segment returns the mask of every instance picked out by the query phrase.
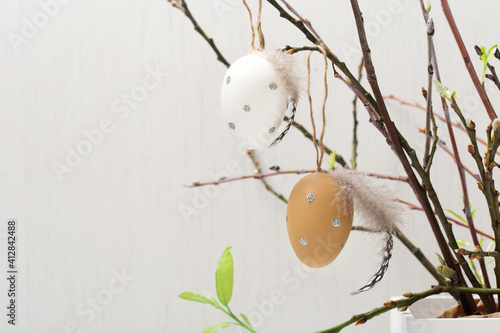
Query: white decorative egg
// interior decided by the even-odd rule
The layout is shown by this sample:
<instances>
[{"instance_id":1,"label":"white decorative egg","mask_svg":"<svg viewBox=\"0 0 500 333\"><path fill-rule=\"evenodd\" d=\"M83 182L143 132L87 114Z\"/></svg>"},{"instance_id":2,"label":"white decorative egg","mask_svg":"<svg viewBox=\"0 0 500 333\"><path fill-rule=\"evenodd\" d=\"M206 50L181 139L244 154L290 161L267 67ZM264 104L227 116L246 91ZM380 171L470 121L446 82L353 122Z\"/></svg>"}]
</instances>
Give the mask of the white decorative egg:
<instances>
[{"instance_id":1,"label":"white decorative egg","mask_svg":"<svg viewBox=\"0 0 500 333\"><path fill-rule=\"evenodd\" d=\"M288 55L281 55L277 57L275 52L270 58L269 53L255 53L241 58L234 62L227 71L223 81L221 100L223 117L228 129L233 133L242 148L251 149L267 148L279 134L279 129L290 103L295 107L298 93L290 89L290 84L287 80L287 76L283 74L283 66L277 65L280 57L292 57ZM281 51L273 51L281 53Z\"/></svg>"}]
</instances>

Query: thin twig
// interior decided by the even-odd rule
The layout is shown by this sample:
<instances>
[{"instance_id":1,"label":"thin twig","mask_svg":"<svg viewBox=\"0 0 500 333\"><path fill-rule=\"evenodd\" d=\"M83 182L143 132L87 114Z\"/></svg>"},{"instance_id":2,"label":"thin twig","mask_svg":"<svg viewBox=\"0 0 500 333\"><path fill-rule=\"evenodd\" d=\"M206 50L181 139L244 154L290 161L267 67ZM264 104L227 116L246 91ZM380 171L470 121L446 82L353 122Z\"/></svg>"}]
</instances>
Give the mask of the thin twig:
<instances>
[{"instance_id":1,"label":"thin twig","mask_svg":"<svg viewBox=\"0 0 500 333\"><path fill-rule=\"evenodd\" d=\"M301 124L294 120L292 124L295 128L296 128L307 138L312 141L314 140L312 134ZM345 168L347 168L348 167L346 162L342 156L340 154L336 153L335 157L335 161L341 165ZM323 145L325 152L329 155L333 153L334 152L330 148L325 145ZM283 121L287 122L289 121L289 117L285 116ZM317 144L319 144L319 140L316 140Z\"/></svg>"},{"instance_id":2,"label":"thin twig","mask_svg":"<svg viewBox=\"0 0 500 333\"><path fill-rule=\"evenodd\" d=\"M498 77L494 66L493 66L489 63L487 63L487 66L491 73L489 76L487 73L486 77L492 81L493 81L495 85L496 85L499 90L500 88L500 81Z\"/></svg>"},{"instance_id":3,"label":"thin twig","mask_svg":"<svg viewBox=\"0 0 500 333\"><path fill-rule=\"evenodd\" d=\"M317 33L312 29L314 33L308 28L312 28L310 22L304 19L299 14L300 19L296 19L292 16L275 0L267 0L267 2L273 6L279 12L281 17L293 24L296 28L300 30L309 41L316 45L321 45L327 52L327 56L338 69L343 73L344 73L351 83L354 89L366 97L367 102L376 109L377 107L376 102L368 91L364 88L350 71L344 62L341 62L337 56L335 56L321 38L316 37ZM288 3L287 6L292 13L297 13Z\"/></svg>"},{"instance_id":4,"label":"thin twig","mask_svg":"<svg viewBox=\"0 0 500 333\"><path fill-rule=\"evenodd\" d=\"M384 99L388 99L396 101L401 104L404 105L413 107L419 109L423 111L427 111L425 107L417 103L413 103L406 101L391 94L390 95L386 95L385 94ZM465 133L467 133L467 132L464 126L459 123L452 121L452 126L459 129ZM441 115L434 112L433 114L439 119L444 122L446 122L446 121L445 117ZM483 139L479 138L476 138L478 142L479 142L484 145L487 146L487 142ZM500 152L497 151L496 154L500 156Z\"/></svg>"},{"instance_id":5,"label":"thin twig","mask_svg":"<svg viewBox=\"0 0 500 333\"><path fill-rule=\"evenodd\" d=\"M422 207L420 207L406 201L398 199L394 199L394 201L404 204L409 208L413 210L416 210L423 211ZM446 216L447 220L448 220L460 226L465 228L469 228L470 227L466 224L460 221L459 220L449 216ZM495 238L480 230L476 229L476 232L481 235L492 240ZM435 211L434 214L438 214Z\"/></svg>"},{"instance_id":6,"label":"thin twig","mask_svg":"<svg viewBox=\"0 0 500 333\"><path fill-rule=\"evenodd\" d=\"M430 127L431 125L431 119L433 111L432 108L432 81L434 73L432 62L432 51L431 53L432 40L434 33L434 24L432 18L427 22L427 29L428 59L427 57L428 63L427 69L428 75L428 82L426 96L427 105L426 106L426 114L425 137L425 143L423 165L424 169L428 170L429 161L430 153L431 131Z\"/></svg>"},{"instance_id":7,"label":"thin twig","mask_svg":"<svg viewBox=\"0 0 500 333\"><path fill-rule=\"evenodd\" d=\"M413 244L399 228L394 228L393 230L395 235L401 242L416 258L433 277L438 281L440 285L446 285L446 281L444 277L438 273L435 267L427 258L421 250ZM352 226L351 230L356 231L360 231L374 233L379 233L383 231L378 230L374 230L363 226L359 226L355 225L357 226Z\"/></svg>"},{"instance_id":8,"label":"thin twig","mask_svg":"<svg viewBox=\"0 0 500 333\"><path fill-rule=\"evenodd\" d=\"M185 185L185 187L190 188L211 185L216 185L247 179L261 179L274 176L292 174L297 174L297 175L317 172L317 169L284 170L280 170L275 172L267 173L262 173L259 167L257 173L237 177L229 178L225 178L214 181L202 182L195 182L190 185ZM355 170L346 169L346 171L353 173L360 174L370 177L381 179L391 180L396 181L408 183L408 179L407 177L384 174Z\"/></svg>"},{"instance_id":9,"label":"thin twig","mask_svg":"<svg viewBox=\"0 0 500 333\"><path fill-rule=\"evenodd\" d=\"M455 160L455 156L453 152L449 149L444 141L440 140L438 142L439 147L445 151L447 153ZM479 175L471 171L470 169L465 166L463 166L464 170L469 174L477 181L481 181L481 179Z\"/></svg>"},{"instance_id":10,"label":"thin twig","mask_svg":"<svg viewBox=\"0 0 500 333\"><path fill-rule=\"evenodd\" d=\"M438 281L441 286L446 284L444 277L440 275L437 271L435 267L427 258L420 249L413 244L401 231L399 228L394 228L393 230L396 236L407 248L420 262L429 273Z\"/></svg>"},{"instance_id":11,"label":"thin twig","mask_svg":"<svg viewBox=\"0 0 500 333\"><path fill-rule=\"evenodd\" d=\"M496 113L487 95L484 87L481 83L476 73L465 45L463 41L453 16L447 0L441 0L442 7L459 49L470 77L484 105L488 115L492 121L497 118Z\"/></svg>"},{"instance_id":12,"label":"thin twig","mask_svg":"<svg viewBox=\"0 0 500 333\"><path fill-rule=\"evenodd\" d=\"M308 20L304 18L290 5L285 0L281 0L285 5L295 16L299 18L299 19L305 26L315 37L320 45L325 49L331 54L334 55L333 53L324 42L320 35L316 32L312 25L312 23Z\"/></svg>"},{"instance_id":13,"label":"thin twig","mask_svg":"<svg viewBox=\"0 0 500 333\"><path fill-rule=\"evenodd\" d=\"M270 192L282 201L287 204L289 202L288 201L283 195L279 193L272 187L267 183L266 179L262 177L260 180L267 190ZM248 155L252 160L257 171L257 174L262 174L262 169L261 171L260 163L253 150L247 150Z\"/></svg>"},{"instance_id":14,"label":"thin twig","mask_svg":"<svg viewBox=\"0 0 500 333\"><path fill-rule=\"evenodd\" d=\"M227 67L230 66L229 62L225 59L215 44L212 38L208 37L202 28L200 27L190 11L187 4L185 0L176 1L174 0L166 0L169 2L176 8L180 9L185 15L189 18L193 25L195 30L205 39L217 56L217 59Z\"/></svg>"},{"instance_id":15,"label":"thin twig","mask_svg":"<svg viewBox=\"0 0 500 333\"><path fill-rule=\"evenodd\" d=\"M436 121L434 114L434 112L431 112L431 120L433 129L432 130L433 135L432 144L431 150L427 166L425 171L428 173L430 172L430 168L432 164L437 148L438 141L439 143L438 129Z\"/></svg>"},{"instance_id":16,"label":"thin twig","mask_svg":"<svg viewBox=\"0 0 500 333\"><path fill-rule=\"evenodd\" d=\"M461 254L469 256L469 259L476 259L480 260L484 257L491 257L500 258L500 252L492 251L481 251L483 250L470 251L463 248L459 249L455 251Z\"/></svg>"},{"instance_id":17,"label":"thin twig","mask_svg":"<svg viewBox=\"0 0 500 333\"><path fill-rule=\"evenodd\" d=\"M260 180L267 190L270 192L282 201L287 204L288 200L281 194L277 192L274 188L270 186L264 178L261 178ZM261 174L262 172L259 160L256 156L254 151L252 150L247 150L247 154L252 160L256 169L258 174Z\"/></svg>"},{"instance_id":18,"label":"thin twig","mask_svg":"<svg viewBox=\"0 0 500 333\"><path fill-rule=\"evenodd\" d=\"M352 146L351 165L352 169L356 169L357 167L357 152L358 140L357 136L358 122L359 124L357 117L357 104L358 98L356 94L352 102L353 112L353 135ZM358 66L358 76L356 80L361 81L362 77L364 62L362 58Z\"/></svg>"}]
</instances>

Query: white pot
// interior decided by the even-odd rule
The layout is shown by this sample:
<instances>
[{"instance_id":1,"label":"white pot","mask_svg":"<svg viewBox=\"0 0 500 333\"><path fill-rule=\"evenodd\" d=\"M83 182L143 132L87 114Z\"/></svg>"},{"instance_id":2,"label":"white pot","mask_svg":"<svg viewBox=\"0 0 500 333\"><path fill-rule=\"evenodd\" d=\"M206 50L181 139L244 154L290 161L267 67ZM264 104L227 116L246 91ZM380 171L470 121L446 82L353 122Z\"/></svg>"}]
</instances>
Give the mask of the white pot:
<instances>
[{"instance_id":1,"label":"white pot","mask_svg":"<svg viewBox=\"0 0 500 333\"><path fill-rule=\"evenodd\" d=\"M441 333L445 332L456 333L469 333L478 331L485 332L498 332L500 327L500 318L456 318L452 319L434 318L444 311L456 305L456 301L450 297L435 296L421 300L413 305L406 311L402 312L395 310L391 310L391 333ZM394 300L400 298L393 298Z\"/></svg>"}]
</instances>

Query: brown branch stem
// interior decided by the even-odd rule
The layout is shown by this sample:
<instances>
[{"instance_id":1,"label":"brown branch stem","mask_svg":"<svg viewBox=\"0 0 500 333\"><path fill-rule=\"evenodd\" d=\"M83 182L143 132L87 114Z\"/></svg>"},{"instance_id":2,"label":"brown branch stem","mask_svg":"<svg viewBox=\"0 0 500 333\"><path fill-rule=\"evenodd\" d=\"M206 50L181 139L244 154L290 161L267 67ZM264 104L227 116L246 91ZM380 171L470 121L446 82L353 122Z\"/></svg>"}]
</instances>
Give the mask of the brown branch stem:
<instances>
[{"instance_id":1,"label":"brown branch stem","mask_svg":"<svg viewBox=\"0 0 500 333\"><path fill-rule=\"evenodd\" d=\"M403 141L405 144L408 155L413 151L413 167L420 166L418 159L414 162L416 155L406 141L397 130L389 115L380 90L371 57L371 53L366 36L362 14L357 0L351 0L351 5L354 15L361 47L363 54L368 81L372 89L382 119L388 132L389 138L388 142L400 160L409 178L410 183L415 194L418 200L423 207L437 242L443 255L445 261L450 268L454 268L456 265L451 251L435 217L427 197L426 191L431 192L431 184L428 175L424 171L421 177L427 177L424 180L426 187L425 191L416 177L403 149ZM472 299L461 293L459 296L465 312L468 314L476 313L477 309ZM471 281L479 283L463 258L464 257L458 256L462 267ZM445 219L441 221L444 226L449 240L451 244L456 243L451 227L446 228L448 221ZM460 270L456 269L460 281L454 281L455 284L466 285ZM440 205L434 191L432 190L431 198L435 206Z\"/></svg>"},{"instance_id":2,"label":"brown branch stem","mask_svg":"<svg viewBox=\"0 0 500 333\"><path fill-rule=\"evenodd\" d=\"M457 44L464 61L466 67L470 77L483 103L485 108L488 115L492 121L497 118L496 113L487 95L484 87L481 83L475 71L473 66L469 55L460 33L457 26L452 14L450 7L447 0L441 0L442 8Z\"/></svg>"},{"instance_id":3,"label":"brown branch stem","mask_svg":"<svg viewBox=\"0 0 500 333\"><path fill-rule=\"evenodd\" d=\"M432 62L432 39L434 32L434 24L431 17L427 23L427 37L428 51L427 57L428 63L427 67L428 77L428 81L426 94L426 115L425 136L425 140L423 164L424 169L429 170L430 166L429 160L430 156L431 130L431 118L433 117L432 94L432 87L433 81L432 81L434 73Z\"/></svg>"},{"instance_id":4,"label":"brown branch stem","mask_svg":"<svg viewBox=\"0 0 500 333\"><path fill-rule=\"evenodd\" d=\"M405 298L397 300L386 301L383 306L364 313L355 315L347 321L334 327L324 330L315 333L336 333L353 324L360 325L377 316L393 309L401 309L403 310L420 300L430 296L439 294L444 292L449 293L460 293L484 295L491 295L500 292L500 289L470 288L465 287L443 286L432 286L432 288L423 292L417 293L408 293L404 294Z\"/></svg>"},{"instance_id":5,"label":"brown branch stem","mask_svg":"<svg viewBox=\"0 0 500 333\"><path fill-rule=\"evenodd\" d=\"M497 88L500 89L500 81L497 75L495 67L488 63L487 66L491 73L489 76L487 73L486 77L492 81L493 81Z\"/></svg>"},{"instance_id":6,"label":"brown branch stem","mask_svg":"<svg viewBox=\"0 0 500 333\"><path fill-rule=\"evenodd\" d=\"M489 142L491 137L491 123L488 127L487 132L489 145L488 146L485 166L479 152L476 137L475 124L471 121L469 125L467 123L455 99L452 96L451 103L455 112L459 117L469 136L471 144L468 149L475 161L480 174L481 180L477 183L487 202L491 221L492 228L495 234L495 251L500 252L500 230L499 226L500 220L500 216L498 200L499 194L495 187L492 175L494 164L488 162L496 152L491 151L491 143ZM495 258L495 273L497 286L500 286L500 258ZM497 296L500 301L500 294Z\"/></svg>"},{"instance_id":7,"label":"brown branch stem","mask_svg":"<svg viewBox=\"0 0 500 333\"><path fill-rule=\"evenodd\" d=\"M471 211L468 190L465 175L465 170L460 157L455 138L446 100L441 96L442 107L454 155L454 159L458 170L462 191L464 203L464 209L463 209L474 245L480 247ZM441 84L441 79L439 72L438 64L433 42L434 27L432 23L432 19L424 9L422 11L427 23L428 46L429 66L432 68L436 67L436 78ZM496 311L495 303L493 297L481 296L486 308L489 313ZM488 274L484 260L479 260L480 268L484 278L486 288L491 288L489 280ZM459 259L465 272L469 276L468 270L470 270L470 266L465 267L464 258L460 256ZM471 280L471 281L475 287L481 285L477 282L477 279ZM420 0L421 8L423 8L423 1ZM428 24L432 24L432 30L431 28ZM473 307L475 304L471 302ZM457 29L458 36L460 36Z\"/></svg>"}]
</instances>

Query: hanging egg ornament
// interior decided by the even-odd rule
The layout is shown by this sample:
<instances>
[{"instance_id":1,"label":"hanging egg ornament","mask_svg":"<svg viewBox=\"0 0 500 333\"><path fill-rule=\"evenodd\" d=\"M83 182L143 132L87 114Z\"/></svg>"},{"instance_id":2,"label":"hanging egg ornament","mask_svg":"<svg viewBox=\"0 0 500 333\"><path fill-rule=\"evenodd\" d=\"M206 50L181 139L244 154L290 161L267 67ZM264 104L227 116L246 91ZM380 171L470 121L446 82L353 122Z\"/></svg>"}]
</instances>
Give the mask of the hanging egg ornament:
<instances>
[{"instance_id":1,"label":"hanging egg ornament","mask_svg":"<svg viewBox=\"0 0 500 333\"><path fill-rule=\"evenodd\" d=\"M240 58L229 67L223 81L221 97L222 114L228 130L233 134L239 142L241 148L250 149L264 148L279 142L288 130L293 120L299 93L297 78L294 76L293 61L292 55L287 54L279 50L267 52L257 52ZM292 109L291 119L285 129L280 134L279 130L288 108Z\"/></svg>"},{"instance_id":2,"label":"hanging egg ornament","mask_svg":"<svg viewBox=\"0 0 500 333\"><path fill-rule=\"evenodd\" d=\"M339 254L343 248L349 236L353 221L353 205L348 195L342 192L334 177L327 173L321 172L316 172L301 179L293 188L289 198L286 215L288 235L294 252L301 262L310 267L315 268L323 267L331 263Z\"/></svg>"}]
</instances>

